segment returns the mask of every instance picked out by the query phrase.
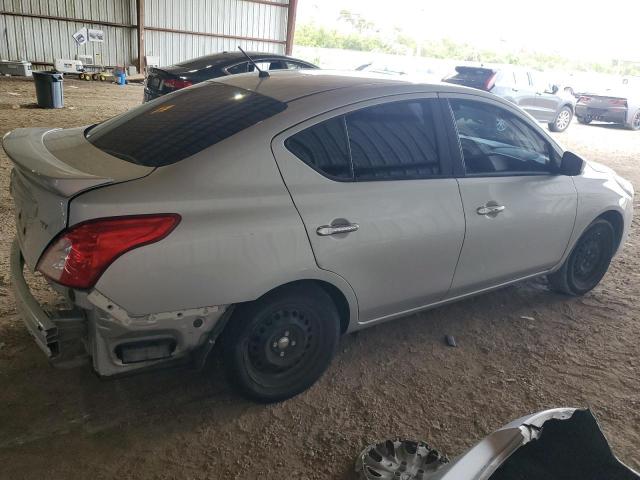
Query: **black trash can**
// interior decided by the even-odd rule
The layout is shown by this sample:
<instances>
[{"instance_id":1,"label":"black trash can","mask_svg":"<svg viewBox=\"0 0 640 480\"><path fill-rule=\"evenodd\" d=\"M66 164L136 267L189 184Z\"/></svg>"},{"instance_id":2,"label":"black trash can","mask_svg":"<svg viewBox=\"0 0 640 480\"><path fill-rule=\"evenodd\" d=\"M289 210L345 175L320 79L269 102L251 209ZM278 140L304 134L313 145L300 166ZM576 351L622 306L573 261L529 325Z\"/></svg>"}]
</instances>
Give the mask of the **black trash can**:
<instances>
[{"instance_id":1,"label":"black trash can","mask_svg":"<svg viewBox=\"0 0 640 480\"><path fill-rule=\"evenodd\" d=\"M36 88L37 102L38 106L42 108L63 108L64 104L63 93L63 74L59 73L40 71L32 71Z\"/></svg>"}]
</instances>

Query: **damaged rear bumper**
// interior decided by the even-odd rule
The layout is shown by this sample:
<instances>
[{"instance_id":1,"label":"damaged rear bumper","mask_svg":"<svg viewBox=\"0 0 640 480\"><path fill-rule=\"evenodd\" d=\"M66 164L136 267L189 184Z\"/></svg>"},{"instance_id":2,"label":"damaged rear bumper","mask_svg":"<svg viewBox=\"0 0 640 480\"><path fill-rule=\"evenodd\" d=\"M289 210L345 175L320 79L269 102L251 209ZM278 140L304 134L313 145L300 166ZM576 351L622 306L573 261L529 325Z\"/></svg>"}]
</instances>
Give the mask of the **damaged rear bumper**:
<instances>
[{"instance_id":1,"label":"damaged rear bumper","mask_svg":"<svg viewBox=\"0 0 640 480\"><path fill-rule=\"evenodd\" d=\"M80 309L61 310L51 314L44 311L31 292L24 277L24 260L16 239L12 245L10 257L10 266L13 289L18 311L26 327L35 340L40 349L45 353L52 363L63 363L71 359L66 354L64 345L86 334L86 320L83 313Z\"/></svg>"},{"instance_id":2,"label":"damaged rear bumper","mask_svg":"<svg viewBox=\"0 0 640 480\"><path fill-rule=\"evenodd\" d=\"M194 357L200 366L225 323L231 310L228 305L214 306L144 315L132 315L96 290L89 292L68 290L67 295L74 305L72 309L46 312L32 294L24 276L24 259L16 239L11 248L11 276L18 311L25 325L39 346L54 366L75 366L91 357L94 370L101 376L114 376L161 365L179 363Z\"/></svg>"}]
</instances>

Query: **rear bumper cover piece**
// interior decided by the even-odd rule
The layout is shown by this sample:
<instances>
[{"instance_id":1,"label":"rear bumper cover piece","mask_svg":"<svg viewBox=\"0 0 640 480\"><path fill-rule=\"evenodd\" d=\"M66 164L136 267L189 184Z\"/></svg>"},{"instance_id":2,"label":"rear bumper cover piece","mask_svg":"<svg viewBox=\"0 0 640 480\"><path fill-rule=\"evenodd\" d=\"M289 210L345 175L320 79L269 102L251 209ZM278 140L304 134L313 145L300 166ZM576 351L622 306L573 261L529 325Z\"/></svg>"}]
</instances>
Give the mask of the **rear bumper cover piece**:
<instances>
[{"instance_id":1,"label":"rear bumper cover piece","mask_svg":"<svg viewBox=\"0 0 640 480\"><path fill-rule=\"evenodd\" d=\"M54 314L50 314L44 311L31 292L24 277L24 260L17 240L13 241L10 257L10 265L12 284L18 311L27 329L34 338L36 343L52 362L68 360L63 354L62 343L67 341L81 338L86 330L86 321L81 311L75 310L58 311Z\"/></svg>"},{"instance_id":2,"label":"rear bumper cover piece","mask_svg":"<svg viewBox=\"0 0 640 480\"><path fill-rule=\"evenodd\" d=\"M625 123L627 120L627 108L608 108L606 109L592 108L581 105L576 105L575 112L576 116L593 120L616 123Z\"/></svg>"}]
</instances>

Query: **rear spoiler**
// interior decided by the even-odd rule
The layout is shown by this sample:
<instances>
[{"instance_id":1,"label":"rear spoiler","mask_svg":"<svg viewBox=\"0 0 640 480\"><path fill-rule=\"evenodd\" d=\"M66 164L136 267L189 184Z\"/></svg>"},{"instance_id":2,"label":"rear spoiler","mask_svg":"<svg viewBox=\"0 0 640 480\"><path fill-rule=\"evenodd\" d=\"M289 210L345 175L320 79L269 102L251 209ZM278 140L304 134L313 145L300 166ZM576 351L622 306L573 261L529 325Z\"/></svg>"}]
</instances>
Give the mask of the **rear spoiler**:
<instances>
[{"instance_id":1,"label":"rear spoiler","mask_svg":"<svg viewBox=\"0 0 640 480\"><path fill-rule=\"evenodd\" d=\"M6 153L17 169L29 174L32 179L48 190L65 196L69 196L79 191L107 183L112 183L113 179L93 175L79 170L57 158L44 146L44 137L48 134L61 129L41 128L20 128L5 134L2 140L2 145Z\"/></svg>"}]
</instances>

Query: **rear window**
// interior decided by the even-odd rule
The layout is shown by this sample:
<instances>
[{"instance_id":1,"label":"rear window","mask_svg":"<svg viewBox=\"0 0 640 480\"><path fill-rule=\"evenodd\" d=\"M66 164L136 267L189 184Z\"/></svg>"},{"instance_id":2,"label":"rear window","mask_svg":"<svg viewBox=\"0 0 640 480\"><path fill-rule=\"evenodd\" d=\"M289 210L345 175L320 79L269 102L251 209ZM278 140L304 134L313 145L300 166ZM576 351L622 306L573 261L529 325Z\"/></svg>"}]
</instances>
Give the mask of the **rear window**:
<instances>
[{"instance_id":1,"label":"rear window","mask_svg":"<svg viewBox=\"0 0 640 480\"><path fill-rule=\"evenodd\" d=\"M461 85L467 86L479 89L485 89L488 81L496 73L494 70L483 68L458 67L455 74L445 79L446 82Z\"/></svg>"},{"instance_id":2,"label":"rear window","mask_svg":"<svg viewBox=\"0 0 640 480\"><path fill-rule=\"evenodd\" d=\"M187 89L181 90L140 106L88 129L85 134L90 143L109 154L136 164L154 167L164 166L180 161L286 109L286 104L266 96L217 82L206 82Z\"/></svg>"}]
</instances>

